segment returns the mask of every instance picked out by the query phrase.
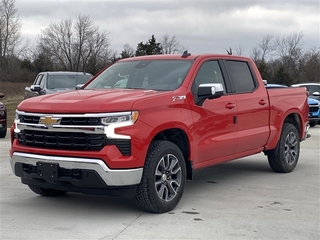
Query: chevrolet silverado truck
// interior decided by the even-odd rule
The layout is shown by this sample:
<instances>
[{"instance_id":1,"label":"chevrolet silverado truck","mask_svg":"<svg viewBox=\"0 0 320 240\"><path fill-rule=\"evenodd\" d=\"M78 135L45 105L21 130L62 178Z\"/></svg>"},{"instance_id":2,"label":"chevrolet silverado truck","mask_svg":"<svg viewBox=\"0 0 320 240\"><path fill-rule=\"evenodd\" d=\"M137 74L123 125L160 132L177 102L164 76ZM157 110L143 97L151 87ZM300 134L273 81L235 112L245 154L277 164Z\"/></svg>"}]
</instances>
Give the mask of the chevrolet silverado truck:
<instances>
[{"instance_id":1,"label":"chevrolet silverado truck","mask_svg":"<svg viewBox=\"0 0 320 240\"><path fill-rule=\"evenodd\" d=\"M91 194L109 194L113 195L132 194L138 206L145 211L156 213L162 213L170 211L176 207L182 197L187 180L191 180L195 170L232 160L263 152L267 157L271 169L276 172L287 173L293 171L298 162L300 150L300 142L308 137L308 114L307 93L305 88L266 89L256 66L250 58L239 56L211 54L194 55L186 52L181 55L155 55L129 58L120 60L100 72L80 89L26 99L19 104L16 111L16 118L11 130L10 162L14 174L35 193L44 196L56 196L71 192Z\"/></svg>"}]
</instances>

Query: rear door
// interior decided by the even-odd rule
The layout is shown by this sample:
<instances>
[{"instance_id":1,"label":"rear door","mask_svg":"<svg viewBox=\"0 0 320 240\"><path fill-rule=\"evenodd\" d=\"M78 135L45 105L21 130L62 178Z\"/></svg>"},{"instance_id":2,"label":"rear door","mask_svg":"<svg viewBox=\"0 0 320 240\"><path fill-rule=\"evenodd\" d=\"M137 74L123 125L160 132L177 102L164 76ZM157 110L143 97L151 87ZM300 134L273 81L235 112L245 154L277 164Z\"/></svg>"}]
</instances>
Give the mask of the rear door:
<instances>
[{"instance_id":1,"label":"rear door","mask_svg":"<svg viewBox=\"0 0 320 240\"><path fill-rule=\"evenodd\" d=\"M238 142L235 153L239 153L261 148L266 144L269 134L269 104L267 91L264 86L260 86L249 63L245 61L224 60L223 62L227 72L232 89L234 99L237 105L237 114L236 121L238 136Z\"/></svg>"}]
</instances>

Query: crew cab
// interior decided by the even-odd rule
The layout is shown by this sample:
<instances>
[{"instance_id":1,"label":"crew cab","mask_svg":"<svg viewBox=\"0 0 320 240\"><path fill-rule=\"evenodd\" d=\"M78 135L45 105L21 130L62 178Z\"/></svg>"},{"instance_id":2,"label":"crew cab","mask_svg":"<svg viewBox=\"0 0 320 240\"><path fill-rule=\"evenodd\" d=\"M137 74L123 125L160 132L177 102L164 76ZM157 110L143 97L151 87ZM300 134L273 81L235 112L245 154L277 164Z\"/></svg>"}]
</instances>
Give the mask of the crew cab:
<instances>
[{"instance_id":1,"label":"crew cab","mask_svg":"<svg viewBox=\"0 0 320 240\"><path fill-rule=\"evenodd\" d=\"M129 58L120 60L102 71L78 90L52 94L24 100L17 106L15 122L11 129L10 163L14 174L35 193L45 196L55 196L64 194L69 191L90 194L132 194L140 208L148 212L161 213L170 211L176 207L182 197L187 180L191 180L195 170L232 160L263 152L267 157L271 169L276 172L287 173L293 171L298 162L300 151L300 142L308 137L308 114L307 93L305 88L266 89L256 66L250 58L239 56L212 54L191 54L186 52L181 55L155 55Z\"/></svg>"}]
</instances>

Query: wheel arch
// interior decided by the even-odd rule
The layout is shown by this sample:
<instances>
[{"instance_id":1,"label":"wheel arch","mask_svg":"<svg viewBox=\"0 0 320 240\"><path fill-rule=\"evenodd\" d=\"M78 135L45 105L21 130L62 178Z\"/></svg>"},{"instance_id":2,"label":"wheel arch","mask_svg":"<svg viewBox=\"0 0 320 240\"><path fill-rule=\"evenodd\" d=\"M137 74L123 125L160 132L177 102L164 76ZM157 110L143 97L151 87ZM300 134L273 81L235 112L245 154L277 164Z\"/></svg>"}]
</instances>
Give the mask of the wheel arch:
<instances>
[{"instance_id":1,"label":"wheel arch","mask_svg":"<svg viewBox=\"0 0 320 240\"><path fill-rule=\"evenodd\" d=\"M299 115L300 114L294 113L290 114L285 118L285 119L281 129L283 128L284 123L289 123L293 124L296 128L300 136L300 140L302 137L303 132L302 130L303 128L301 119Z\"/></svg>"},{"instance_id":2,"label":"wheel arch","mask_svg":"<svg viewBox=\"0 0 320 240\"><path fill-rule=\"evenodd\" d=\"M179 128L169 128L171 129L166 129L159 132L153 137L152 141L159 140L164 140L169 141L173 143L178 146L182 153L184 157L187 172L186 177L188 180L192 180L193 172L192 163L189 158L190 158L190 141L185 131Z\"/></svg>"},{"instance_id":3,"label":"wheel arch","mask_svg":"<svg viewBox=\"0 0 320 240\"><path fill-rule=\"evenodd\" d=\"M294 125L298 132L300 137L300 139L302 139L303 131L303 122L300 115L297 113L291 113L286 116L277 133L276 140L277 138L276 143L274 148L266 150L263 152L267 155L272 154L272 153L277 152L277 150L279 146L279 142L282 131L285 123L289 123L293 125Z\"/></svg>"}]
</instances>

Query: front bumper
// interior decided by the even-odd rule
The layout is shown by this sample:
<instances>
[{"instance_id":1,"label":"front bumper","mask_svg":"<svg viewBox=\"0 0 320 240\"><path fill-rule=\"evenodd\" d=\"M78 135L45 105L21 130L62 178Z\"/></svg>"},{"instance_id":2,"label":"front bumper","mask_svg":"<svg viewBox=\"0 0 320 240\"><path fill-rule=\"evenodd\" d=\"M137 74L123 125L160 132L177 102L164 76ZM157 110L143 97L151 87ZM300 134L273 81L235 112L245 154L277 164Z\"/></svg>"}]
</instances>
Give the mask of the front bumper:
<instances>
[{"instance_id":1,"label":"front bumper","mask_svg":"<svg viewBox=\"0 0 320 240\"><path fill-rule=\"evenodd\" d=\"M95 172L102 180L106 186L114 187L112 186L125 186L136 185L140 183L142 175L143 168L129 169L121 169L119 170L109 169L107 165L100 159L81 158L73 157L67 157L51 156L34 154L18 152L14 152L10 161L11 167L14 174L23 178L33 178L39 180L47 178L50 182L58 182L59 178L59 174L52 176L41 176L37 170L37 163L46 163L58 165L59 169L69 170L90 171ZM35 172L31 173L27 171L21 173L22 169L18 174L17 165L24 165L35 169ZM81 179L77 179L77 182L80 182L80 188L81 186ZM72 176L70 176L70 181L72 180ZM85 183L85 184L87 188L87 183Z\"/></svg>"}]
</instances>

